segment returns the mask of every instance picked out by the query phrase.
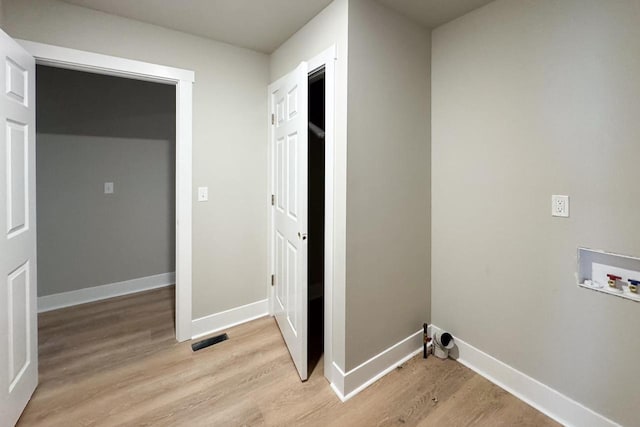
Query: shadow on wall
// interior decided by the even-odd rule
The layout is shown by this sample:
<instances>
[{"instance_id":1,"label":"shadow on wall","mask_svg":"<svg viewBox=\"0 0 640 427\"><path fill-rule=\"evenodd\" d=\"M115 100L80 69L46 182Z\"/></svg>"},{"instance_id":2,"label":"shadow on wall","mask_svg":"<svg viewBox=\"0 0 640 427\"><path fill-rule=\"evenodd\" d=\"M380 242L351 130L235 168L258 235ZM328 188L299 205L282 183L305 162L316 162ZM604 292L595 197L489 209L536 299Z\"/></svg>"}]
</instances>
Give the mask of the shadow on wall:
<instances>
[{"instance_id":1,"label":"shadow on wall","mask_svg":"<svg viewBox=\"0 0 640 427\"><path fill-rule=\"evenodd\" d=\"M176 99L175 86L64 69L38 65L36 74L37 88L37 132L49 134L84 135L107 137L175 140L176 125L175 120L175 105Z\"/></svg>"}]
</instances>

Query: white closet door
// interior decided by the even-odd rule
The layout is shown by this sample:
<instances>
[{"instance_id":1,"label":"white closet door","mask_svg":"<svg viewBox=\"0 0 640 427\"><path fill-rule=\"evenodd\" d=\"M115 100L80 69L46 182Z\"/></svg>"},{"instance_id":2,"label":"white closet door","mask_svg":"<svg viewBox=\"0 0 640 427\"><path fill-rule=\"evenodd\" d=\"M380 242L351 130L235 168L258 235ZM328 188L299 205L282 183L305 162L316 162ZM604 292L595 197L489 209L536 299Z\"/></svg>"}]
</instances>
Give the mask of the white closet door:
<instances>
[{"instance_id":1,"label":"white closet door","mask_svg":"<svg viewBox=\"0 0 640 427\"><path fill-rule=\"evenodd\" d=\"M308 68L306 63L301 63L296 69L273 86L270 95L270 105L273 116L273 145L275 200L273 211L274 222L275 316L294 363L302 380L307 380L307 234L308 112Z\"/></svg>"},{"instance_id":2,"label":"white closet door","mask_svg":"<svg viewBox=\"0 0 640 427\"><path fill-rule=\"evenodd\" d=\"M5 33L0 30L0 52L1 56L0 73L0 122L3 128L0 133L0 223L3 228L0 243L0 426L15 424L35 390L38 379L36 275L35 154L35 59Z\"/></svg>"}]
</instances>

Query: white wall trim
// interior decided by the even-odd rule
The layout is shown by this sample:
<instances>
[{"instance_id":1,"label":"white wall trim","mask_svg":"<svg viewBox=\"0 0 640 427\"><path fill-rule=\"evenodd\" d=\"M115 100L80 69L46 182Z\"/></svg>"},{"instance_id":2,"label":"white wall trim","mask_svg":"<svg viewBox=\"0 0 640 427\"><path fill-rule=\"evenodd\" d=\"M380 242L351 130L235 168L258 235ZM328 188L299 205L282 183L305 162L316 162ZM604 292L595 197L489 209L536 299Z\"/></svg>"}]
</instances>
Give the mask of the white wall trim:
<instances>
[{"instance_id":1,"label":"white wall trim","mask_svg":"<svg viewBox=\"0 0 640 427\"><path fill-rule=\"evenodd\" d=\"M459 356L456 360L492 382L561 424L568 426L612 427L620 425L601 415L546 385L534 379L458 338L454 337ZM435 326L431 329L434 333L443 330Z\"/></svg>"},{"instance_id":2,"label":"white wall trim","mask_svg":"<svg viewBox=\"0 0 640 427\"><path fill-rule=\"evenodd\" d=\"M40 313L77 305L135 293L173 285L175 282L175 273L171 272L156 275L138 278L109 284L94 286L72 291L44 296L38 297L38 312Z\"/></svg>"},{"instance_id":3,"label":"white wall trim","mask_svg":"<svg viewBox=\"0 0 640 427\"><path fill-rule=\"evenodd\" d=\"M191 329L193 334L192 339L196 339L201 337L221 331L225 329L263 317L268 315L268 299L259 301L217 313L193 320Z\"/></svg>"},{"instance_id":4,"label":"white wall trim","mask_svg":"<svg viewBox=\"0 0 640 427\"><path fill-rule=\"evenodd\" d=\"M332 376L334 380L331 383L331 387L339 398L344 402L350 399L381 378L422 351L423 345L423 330L421 329L408 337L381 352L377 355L345 373L334 361L332 365Z\"/></svg>"},{"instance_id":5,"label":"white wall trim","mask_svg":"<svg viewBox=\"0 0 640 427\"><path fill-rule=\"evenodd\" d=\"M36 58L38 64L49 65L56 67L87 71L91 68L99 74L111 74L117 76L155 81L172 82L180 80L195 82L195 75L193 71L175 68L162 65L148 63L124 58L116 57L68 48L24 40L15 40L21 45L32 55Z\"/></svg>"},{"instance_id":6,"label":"white wall trim","mask_svg":"<svg viewBox=\"0 0 640 427\"><path fill-rule=\"evenodd\" d=\"M16 40L36 59L36 63L57 67L140 80L154 81L176 86L176 311L176 339L181 342L191 339L192 309L192 87L196 77L193 71L67 48L23 40Z\"/></svg>"}]
</instances>

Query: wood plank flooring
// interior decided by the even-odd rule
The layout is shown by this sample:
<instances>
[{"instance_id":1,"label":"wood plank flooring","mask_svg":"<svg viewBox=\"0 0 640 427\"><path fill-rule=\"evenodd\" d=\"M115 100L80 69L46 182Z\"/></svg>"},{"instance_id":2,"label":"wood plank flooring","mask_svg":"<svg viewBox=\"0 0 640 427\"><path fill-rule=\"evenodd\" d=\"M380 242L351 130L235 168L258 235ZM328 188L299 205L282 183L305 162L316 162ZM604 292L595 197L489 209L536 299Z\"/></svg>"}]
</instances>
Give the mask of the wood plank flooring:
<instances>
[{"instance_id":1,"label":"wood plank flooring","mask_svg":"<svg viewBox=\"0 0 640 427\"><path fill-rule=\"evenodd\" d=\"M274 319L264 318L228 330L229 340L195 353L191 351L190 343L176 344L174 337L174 303L172 287L41 314L39 318L40 384L19 422L19 426L395 426L549 426L557 424L542 414L453 360L442 361L432 357L425 361L419 356L406 363L346 403L340 403L323 376L320 362L306 383L300 383Z\"/></svg>"}]
</instances>

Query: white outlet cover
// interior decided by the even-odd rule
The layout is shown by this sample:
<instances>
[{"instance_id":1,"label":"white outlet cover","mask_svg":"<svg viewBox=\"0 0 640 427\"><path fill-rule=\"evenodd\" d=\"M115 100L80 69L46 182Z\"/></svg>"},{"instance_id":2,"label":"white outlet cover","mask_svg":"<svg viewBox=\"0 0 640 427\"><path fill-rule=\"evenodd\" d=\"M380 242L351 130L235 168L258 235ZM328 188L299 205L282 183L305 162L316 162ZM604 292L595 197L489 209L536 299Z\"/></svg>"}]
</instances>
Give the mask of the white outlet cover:
<instances>
[{"instance_id":1,"label":"white outlet cover","mask_svg":"<svg viewBox=\"0 0 640 427\"><path fill-rule=\"evenodd\" d=\"M563 195L552 195L552 216L559 217L569 217L569 196Z\"/></svg>"},{"instance_id":2,"label":"white outlet cover","mask_svg":"<svg viewBox=\"0 0 640 427\"><path fill-rule=\"evenodd\" d=\"M198 187L198 201L201 202L208 201L208 187Z\"/></svg>"},{"instance_id":3,"label":"white outlet cover","mask_svg":"<svg viewBox=\"0 0 640 427\"><path fill-rule=\"evenodd\" d=\"M104 194L113 194L114 192L114 183L112 182L105 182L104 185Z\"/></svg>"}]
</instances>

